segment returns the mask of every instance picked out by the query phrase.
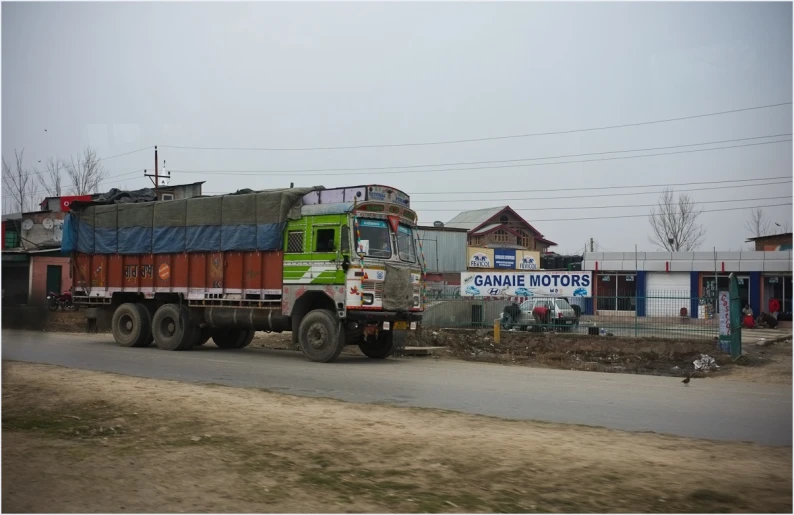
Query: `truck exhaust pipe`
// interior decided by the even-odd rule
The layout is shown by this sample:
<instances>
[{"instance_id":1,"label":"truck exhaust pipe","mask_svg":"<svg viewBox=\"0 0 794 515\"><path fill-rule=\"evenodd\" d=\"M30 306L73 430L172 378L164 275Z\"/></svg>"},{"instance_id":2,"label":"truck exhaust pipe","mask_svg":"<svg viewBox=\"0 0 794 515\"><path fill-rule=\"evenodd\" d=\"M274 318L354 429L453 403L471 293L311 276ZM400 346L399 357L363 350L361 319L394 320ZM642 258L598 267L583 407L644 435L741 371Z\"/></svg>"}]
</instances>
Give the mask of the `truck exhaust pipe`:
<instances>
[{"instance_id":1,"label":"truck exhaust pipe","mask_svg":"<svg viewBox=\"0 0 794 515\"><path fill-rule=\"evenodd\" d=\"M277 310L234 308L204 308L204 321L209 325L213 327L231 327L249 329L260 331L282 332L291 330L290 317L282 315Z\"/></svg>"}]
</instances>

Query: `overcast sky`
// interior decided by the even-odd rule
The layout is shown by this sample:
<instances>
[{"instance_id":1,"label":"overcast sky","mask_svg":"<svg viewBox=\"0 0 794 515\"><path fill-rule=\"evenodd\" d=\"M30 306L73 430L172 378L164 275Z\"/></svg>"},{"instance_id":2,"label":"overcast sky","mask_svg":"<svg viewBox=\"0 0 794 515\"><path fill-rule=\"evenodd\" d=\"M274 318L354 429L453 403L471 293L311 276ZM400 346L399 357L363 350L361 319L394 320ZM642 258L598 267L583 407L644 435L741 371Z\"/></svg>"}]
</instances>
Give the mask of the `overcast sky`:
<instances>
[{"instance_id":1,"label":"overcast sky","mask_svg":"<svg viewBox=\"0 0 794 515\"><path fill-rule=\"evenodd\" d=\"M788 142L643 158L557 164L553 162L643 155L628 153L529 161L533 166L495 164L426 168L433 171L404 173L406 166L525 159L686 145L792 133L792 105L680 121L607 130L453 144L334 150L264 151L172 149L165 146L303 148L437 142L610 126L704 114L792 101L792 7L790 3L441 3L170 3L2 3L2 152L7 161L23 146L29 166L50 156L65 157L91 144L103 158L157 145L175 184L205 180L205 193L317 184L328 187L374 183L387 184L408 192L422 223L450 220L460 210L509 204L565 252L581 251L591 236L604 251L652 250L646 207L620 207L653 204L661 188L589 190L594 187L702 182L792 176L792 144ZM792 221L791 181L783 184L693 191L710 185L676 186L701 202L704 210L778 204L765 210L775 222ZM750 210L704 213L700 220L708 231L702 249L738 250L743 247ZM154 168L153 151L148 150L103 161L111 176L102 187L139 188L151 183L138 170ZM358 167L355 174L246 174L241 172ZM732 146L791 138L783 137L647 152L643 154ZM582 196L577 199L548 199L543 196Z\"/></svg>"}]
</instances>

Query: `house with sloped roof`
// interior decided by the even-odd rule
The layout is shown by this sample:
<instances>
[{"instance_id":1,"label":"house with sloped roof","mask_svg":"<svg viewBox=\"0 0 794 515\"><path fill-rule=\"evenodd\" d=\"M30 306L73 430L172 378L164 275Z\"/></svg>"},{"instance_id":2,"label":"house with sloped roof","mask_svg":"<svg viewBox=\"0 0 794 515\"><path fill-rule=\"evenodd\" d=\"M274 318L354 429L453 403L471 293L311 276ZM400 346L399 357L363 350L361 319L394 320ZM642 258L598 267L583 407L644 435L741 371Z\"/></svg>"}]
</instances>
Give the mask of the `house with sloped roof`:
<instances>
[{"instance_id":1,"label":"house with sloped roof","mask_svg":"<svg viewBox=\"0 0 794 515\"><path fill-rule=\"evenodd\" d=\"M547 239L540 232L508 206L496 207L466 211L460 213L444 225L450 228L462 228L468 231L468 245L475 247L498 248L521 249L543 253L548 252L549 247L556 246L555 242Z\"/></svg>"}]
</instances>

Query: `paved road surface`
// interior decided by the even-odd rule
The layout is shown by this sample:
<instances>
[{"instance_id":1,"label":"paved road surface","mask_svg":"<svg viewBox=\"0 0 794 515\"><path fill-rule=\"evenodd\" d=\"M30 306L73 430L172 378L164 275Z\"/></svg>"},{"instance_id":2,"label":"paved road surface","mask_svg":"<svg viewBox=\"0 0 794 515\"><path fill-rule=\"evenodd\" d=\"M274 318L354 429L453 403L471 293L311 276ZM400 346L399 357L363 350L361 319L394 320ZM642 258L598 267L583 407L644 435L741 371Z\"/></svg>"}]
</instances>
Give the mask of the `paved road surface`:
<instances>
[{"instance_id":1,"label":"paved road surface","mask_svg":"<svg viewBox=\"0 0 794 515\"><path fill-rule=\"evenodd\" d=\"M259 387L296 395L322 396L363 403L385 403L408 406L440 408L513 419L528 419L582 424L636 431L650 431L707 439L751 441L766 445L790 446L792 442L792 390L790 386L768 385L718 380L696 380L686 389L677 378L552 370L460 362L411 359L377 361L346 355L334 364L308 363L300 353L260 349L222 350L211 345L188 352L168 352L153 348L120 348L106 335L72 335L38 332L2 331L2 359L43 363L143 377L198 382L212 382L237 387Z\"/></svg>"}]
</instances>

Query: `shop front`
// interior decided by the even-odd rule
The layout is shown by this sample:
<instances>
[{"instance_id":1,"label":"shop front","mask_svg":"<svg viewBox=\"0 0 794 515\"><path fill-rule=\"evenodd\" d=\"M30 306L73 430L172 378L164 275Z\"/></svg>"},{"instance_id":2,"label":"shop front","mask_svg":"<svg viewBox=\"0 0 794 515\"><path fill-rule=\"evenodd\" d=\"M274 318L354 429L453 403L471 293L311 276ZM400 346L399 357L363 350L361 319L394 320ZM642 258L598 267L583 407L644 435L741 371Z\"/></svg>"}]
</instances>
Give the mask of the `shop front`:
<instances>
[{"instance_id":1,"label":"shop front","mask_svg":"<svg viewBox=\"0 0 794 515\"><path fill-rule=\"evenodd\" d=\"M636 309L636 273L632 272L598 272L596 276L595 284L596 308L599 312L634 312Z\"/></svg>"}]
</instances>

